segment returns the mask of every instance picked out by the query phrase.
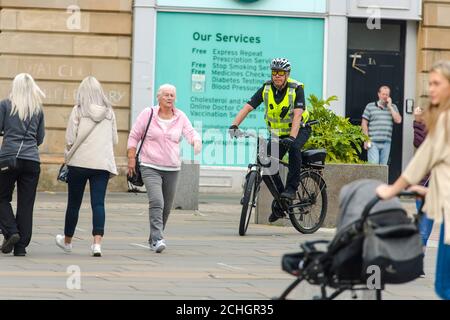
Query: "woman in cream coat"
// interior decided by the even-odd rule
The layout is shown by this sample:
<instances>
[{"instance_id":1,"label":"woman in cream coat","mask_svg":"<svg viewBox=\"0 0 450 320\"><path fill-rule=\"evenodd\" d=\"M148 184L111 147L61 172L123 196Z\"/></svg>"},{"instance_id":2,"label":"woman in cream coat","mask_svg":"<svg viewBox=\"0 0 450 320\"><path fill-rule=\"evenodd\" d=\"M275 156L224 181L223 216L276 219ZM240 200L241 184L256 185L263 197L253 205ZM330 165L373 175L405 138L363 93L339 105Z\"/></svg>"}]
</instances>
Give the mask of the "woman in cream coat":
<instances>
[{"instance_id":1,"label":"woman in cream coat","mask_svg":"<svg viewBox=\"0 0 450 320\"><path fill-rule=\"evenodd\" d=\"M78 220L79 212L86 184L89 180L93 221L91 255L96 256L101 256L101 241L104 234L105 216L104 202L109 178L117 174L113 148L118 141L116 121L115 115L110 103L106 97L100 84L94 77L87 77L81 83L77 93L77 104L72 110L66 132L66 145L65 158L69 169L68 178L68 203L65 218L65 224L64 235L56 235L56 245L68 253L72 251L72 240Z\"/></svg>"},{"instance_id":2,"label":"woman in cream coat","mask_svg":"<svg viewBox=\"0 0 450 320\"><path fill-rule=\"evenodd\" d=\"M431 69L429 75L429 90L430 104L424 114L428 135L418 149L413 158L399 179L392 185L382 185L377 188L377 195L383 199L388 199L393 197L409 185L413 185L410 190L426 195L424 209L428 217L441 226L436 272L435 289L437 294L443 299L450 300L450 61L439 61ZM431 171L429 188L417 185L424 176Z\"/></svg>"}]
</instances>

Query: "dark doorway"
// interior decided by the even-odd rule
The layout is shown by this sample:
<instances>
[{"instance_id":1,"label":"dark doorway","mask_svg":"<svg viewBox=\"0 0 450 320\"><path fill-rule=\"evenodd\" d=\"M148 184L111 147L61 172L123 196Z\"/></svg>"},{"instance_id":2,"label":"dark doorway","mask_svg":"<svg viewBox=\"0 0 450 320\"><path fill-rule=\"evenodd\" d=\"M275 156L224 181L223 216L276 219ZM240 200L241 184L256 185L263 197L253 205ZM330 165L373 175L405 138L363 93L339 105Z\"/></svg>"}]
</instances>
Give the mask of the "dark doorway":
<instances>
[{"instance_id":1,"label":"dark doorway","mask_svg":"<svg viewBox=\"0 0 450 320\"><path fill-rule=\"evenodd\" d=\"M404 85L404 63L405 23L401 21L381 21L381 29L370 30L366 27L366 20L349 19L348 38L347 83L346 96L346 115L353 124L360 125L363 112L366 105L378 99L377 93L379 86L386 85L391 88L391 97L393 102L398 108L403 117ZM402 168L402 124L394 124L389 165L389 182L393 182L400 176ZM361 158L367 161L367 152L363 151Z\"/></svg>"}]
</instances>

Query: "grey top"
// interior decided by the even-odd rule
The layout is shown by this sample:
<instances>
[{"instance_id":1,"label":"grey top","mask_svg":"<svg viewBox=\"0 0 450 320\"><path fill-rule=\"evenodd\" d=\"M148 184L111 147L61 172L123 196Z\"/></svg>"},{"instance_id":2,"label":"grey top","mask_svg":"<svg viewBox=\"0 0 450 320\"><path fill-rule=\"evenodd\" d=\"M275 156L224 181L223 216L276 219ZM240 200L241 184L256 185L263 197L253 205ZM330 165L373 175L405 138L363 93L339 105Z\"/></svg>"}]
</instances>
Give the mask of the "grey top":
<instances>
[{"instance_id":1,"label":"grey top","mask_svg":"<svg viewBox=\"0 0 450 320\"><path fill-rule=\"evenodd\" d=\"M24 121L20 120L18 114L11 116L12 105L10 99L5 99L0 102L0 130L3 134L3 141L0 150L0 158L3 158L16 155L20 147L22 138L24 142L21 150L18 156L19 159L35 161L40 162L38 146L42 144L45 133L44 116L42 112ZM28 131L24 137L28 123L29 125Z\"/></svg>"},{"instance_id":2,"label":"grey top","mask_svg":"<svg viewBox=\"0 0 450 320\"><path fill-rule=\"evenodd\" d=\"M371 140L377 142L382 142L391 141L392 134L393 128L393 120L391 112L388 107L381 106L379 102L370 102L366 107L362 116L364 118L368 121L368 134ZM393 103L392 106L395 112L398 112L398 107Z\"/></svg>"}]
</instances>

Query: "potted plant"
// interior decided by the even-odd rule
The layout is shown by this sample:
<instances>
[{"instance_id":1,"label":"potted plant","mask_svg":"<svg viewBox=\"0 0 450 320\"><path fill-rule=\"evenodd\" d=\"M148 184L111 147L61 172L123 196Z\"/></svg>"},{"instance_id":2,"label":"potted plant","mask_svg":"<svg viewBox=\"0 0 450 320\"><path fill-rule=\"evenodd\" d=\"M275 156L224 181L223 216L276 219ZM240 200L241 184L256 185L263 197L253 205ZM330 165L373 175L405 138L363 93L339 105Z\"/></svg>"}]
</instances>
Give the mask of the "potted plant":
<instances>
[{"instance_id":1,"label":"potted plant","mask_svg":"<svg viewBox=\"0 0 450 320\"><path fill-rule=\"evenodd\" d=\"M310 105L308 108L311 120L319 120L320 122L312 126L312 135L305 145L305 149L318 149L323 148L327 150L327 155L326 162L331 163L364 163L358 156L361 152L361 145L369 139L361 130L359 126L351 124L348 118L336 115L333 111L328 108L331 102L338 100L336 96L332 96L325 100L319 99L314 95L310 95L308 99Z\"/></svg>"},{"instance_id":2,"label":"potted plant","mask_svg":"<svg viewBox=\"0 0 450 320\"><path fill-rule=\"evenodd\" d=\"M368 164L359 158L362 148L363 143L369 139L362 131L360 126L354 125L350 123L349 119L335 114L329 107L331 102L337 101L337 96L332 96L325 100L320 99L313 95L308 98L309 104L308 109L311 119L321 121L317 124L312 126L312 135L305 145L305 149L326 149L327 153L326 164L324 172L324 176L327 186L328 203L333 205L328 206L327 216L323 225L325 227L335 227L337 222L339 198L340 191L343 186L353 181L360 179L374 179L387 182L388 176L388 170L387 166L375 165Z\"/></svg>"}]
</instances>

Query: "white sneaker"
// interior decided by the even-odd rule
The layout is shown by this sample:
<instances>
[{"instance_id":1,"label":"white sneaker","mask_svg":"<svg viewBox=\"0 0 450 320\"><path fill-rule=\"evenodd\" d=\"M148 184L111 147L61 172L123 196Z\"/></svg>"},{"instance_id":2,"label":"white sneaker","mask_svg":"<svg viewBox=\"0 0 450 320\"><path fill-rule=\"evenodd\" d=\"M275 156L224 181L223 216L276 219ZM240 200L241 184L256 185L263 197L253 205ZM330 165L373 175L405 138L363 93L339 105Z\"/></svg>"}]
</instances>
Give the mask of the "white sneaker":
<instances>
[{"instance_id":1,"label":"white sneaker","mask_svg":"<svg viewBox=\"0 0 450 320\"><path fill-rule=\"evenodd\" d=\"M95 244L91 245L91 248L92 256L97 257L101 257L102 253L101 255L101 245L99 244Z\"/></svg>"},{"instance_id":2,"label":"white sneaker","mask_svg":"<svg viewBox=\"0 0 450 320\"><path fill-rule=\"evenodd\" d=\"M160 253L166 248L166 244L164 239L160 240L159 240L155 243L150 244L150 249L156 252L156 253Z\"/></svg>"},{"instance_id":3,"label":"white sneaker","mask_svg":"<svg viewBox=\"0 0 450 320\"><path fill-rule=\"evenodd\" d=\"M72 252L72 246L71 242L70 244L65 243L65 236L63 235L58 234L55 239L56 245L61 248L64 252L68 253Z\"/></svg>"}]
</instances>

